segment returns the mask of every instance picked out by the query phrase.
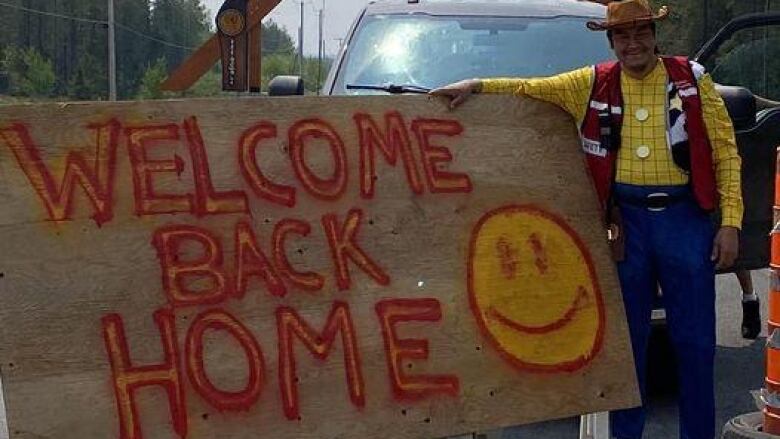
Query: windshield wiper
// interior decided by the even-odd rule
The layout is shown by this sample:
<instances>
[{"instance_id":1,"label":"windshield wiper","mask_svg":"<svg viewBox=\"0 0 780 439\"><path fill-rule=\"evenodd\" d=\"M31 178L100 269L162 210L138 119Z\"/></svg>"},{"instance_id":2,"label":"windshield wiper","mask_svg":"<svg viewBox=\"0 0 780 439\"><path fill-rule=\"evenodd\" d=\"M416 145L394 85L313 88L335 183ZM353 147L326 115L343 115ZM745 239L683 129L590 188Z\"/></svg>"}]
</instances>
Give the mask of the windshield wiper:
<instances>
[{"instance_id":1,"label":"windshield wiper","mask_svg":"<svg viewBox=\"0 0 780 439\"><path fill-rule=\"evenodd\" d=\"M396 84L373 85L367 84L349 84L344 87L349 90L378 90L393 94L412 93L425 94L432 90L426 87L409 84L400 85Z\"/></svg>"}]
</instances>

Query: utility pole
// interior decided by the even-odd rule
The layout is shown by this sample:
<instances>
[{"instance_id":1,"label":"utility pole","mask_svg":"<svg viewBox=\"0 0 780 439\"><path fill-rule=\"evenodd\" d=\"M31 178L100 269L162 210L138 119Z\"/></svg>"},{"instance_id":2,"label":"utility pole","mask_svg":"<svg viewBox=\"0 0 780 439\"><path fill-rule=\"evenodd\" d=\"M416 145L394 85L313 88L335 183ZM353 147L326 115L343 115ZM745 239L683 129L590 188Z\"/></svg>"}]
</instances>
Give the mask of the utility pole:
<instances>
[{"instance_id":1,"label":"utility pole","mask_svg":"<svg viewBox=\"0 0 780 439\"><path fill-rule=\"evenodd\" d=\"M300 10L301 14L300 16L299 39L298 38L299 46L298 51L299 65L299 75L302 79L303 75L303 67L304 59L303 55L304 33L304 3L305 2L301 1L300 6Z\"/></svg>"},{"instance_id":2,"label":"utility pole","mask_svg":"<svg viewBox=\"0 0 780 439\"><path fill-rule=\"evenodd\" d=\"M317 85L317 94L320 94L321 82L322 65L324 53L323 32L323 26L324 20L323 16L324 2L323 0L323 7L319 11L319 27L318 50L318 62Z\"/></svg>"},{"instance_id":3,"label":"utility pole","mask_svg":"<svg viewBox=\"0 0 780 439\"><path fill-rule=\"evenodd\" d=\"M108 58L109 92L109 101L117 101L116 74L116 64L115 41L115 32L114 9L114 0L108 0Z\"/></svg>"}]
</instances>

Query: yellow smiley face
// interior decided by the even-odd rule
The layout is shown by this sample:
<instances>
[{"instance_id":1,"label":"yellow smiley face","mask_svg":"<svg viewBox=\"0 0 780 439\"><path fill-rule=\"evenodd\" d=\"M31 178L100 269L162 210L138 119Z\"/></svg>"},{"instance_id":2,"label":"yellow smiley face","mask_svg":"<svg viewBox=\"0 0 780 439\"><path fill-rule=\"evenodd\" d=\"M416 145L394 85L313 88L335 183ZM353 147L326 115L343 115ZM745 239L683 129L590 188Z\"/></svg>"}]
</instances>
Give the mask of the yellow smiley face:
<instances>
[{"instance_id":1,"label":"yellow smiley face","mask_svg":"<svg viewBox=\"0 0 780 439\"><path fill-rule=\"evenodd\" d=\"M550 372L575 371L587 365L599 351L603 340L605 317L603 300L589 252L575 232L561 219L534 206L513 206L499 208L484 215L472 232L469 257L468 278L471 308L483 332L506 360L522 370Z\"/></svg>"}]
</instances>

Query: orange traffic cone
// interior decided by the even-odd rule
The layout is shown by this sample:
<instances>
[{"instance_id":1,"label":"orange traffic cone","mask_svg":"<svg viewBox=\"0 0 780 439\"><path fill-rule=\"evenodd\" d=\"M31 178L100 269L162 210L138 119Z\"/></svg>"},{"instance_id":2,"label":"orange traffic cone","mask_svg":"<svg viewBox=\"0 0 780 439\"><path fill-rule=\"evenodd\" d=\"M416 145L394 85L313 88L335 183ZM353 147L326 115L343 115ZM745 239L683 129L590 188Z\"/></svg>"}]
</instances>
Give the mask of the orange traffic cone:
<instances>
[{"instance_id":1,"label":"orange traffic cone","mask_svg":"<svg viewBox=\"0 0 780 439\"><path fill-rule=\"evenodd\" d=\"M765 404L763 432L780 436L780 329L780 289L780 148L778 148L778 165L775 180L774 227L772 231L771 240L770 273L768 332L766 351L766 387L762 392L762 398Z\"/></svg>"}]
</instances>

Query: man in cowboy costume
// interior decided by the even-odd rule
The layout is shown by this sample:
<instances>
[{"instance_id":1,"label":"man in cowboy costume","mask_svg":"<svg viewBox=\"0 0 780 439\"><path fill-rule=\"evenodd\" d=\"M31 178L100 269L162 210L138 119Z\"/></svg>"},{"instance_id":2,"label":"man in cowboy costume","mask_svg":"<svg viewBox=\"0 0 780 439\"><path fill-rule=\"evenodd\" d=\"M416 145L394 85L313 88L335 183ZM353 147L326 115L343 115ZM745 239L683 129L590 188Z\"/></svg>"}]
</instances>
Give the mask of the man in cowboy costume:
<instances>
[{"instance_id":1,"label":"man in cowboy costume","mask_svg":"<svg viewBox=\"0 0 780 439\"><path fill-rule=\"evenodd\" d=\"M476 79L463 81L435 90L430 94L449 98L452 109L474 93L514 93L554 103L570 113L579 124L584 153L613 238L622 238L625 252L617 262L638 377L644 401L646 358L653 301L659 284L663 292L670 335L678 360L680 388L680 438L685 439L713 439L715 432L713 366L715 347L715 269L732 266L738 251L738 234L743 212L740 184L740 164L732 123L710 77L701 66L682 57L658 57L655 23L668 15L666 6L654 13L647 0L609 1L606 21L586 23L592 31L605 31L617 60L547 78L529 79ZM646 410L641 407L611 413L612 434L619 439L638 439L642 436ZM719 206L723 222L716 232L708 214ZM618 230L617 217L623 217Z\"/></svg>"}]
</instances>

